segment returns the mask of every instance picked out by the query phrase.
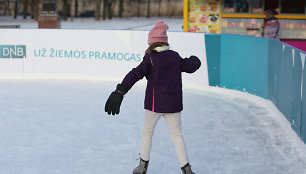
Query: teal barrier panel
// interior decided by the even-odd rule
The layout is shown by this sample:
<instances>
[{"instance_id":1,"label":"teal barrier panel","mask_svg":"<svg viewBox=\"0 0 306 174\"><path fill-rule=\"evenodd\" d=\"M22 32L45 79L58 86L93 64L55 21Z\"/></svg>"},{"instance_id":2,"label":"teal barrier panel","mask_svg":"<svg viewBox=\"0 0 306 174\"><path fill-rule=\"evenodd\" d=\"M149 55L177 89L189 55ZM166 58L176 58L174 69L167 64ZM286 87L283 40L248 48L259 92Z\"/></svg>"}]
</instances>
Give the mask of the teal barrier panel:
<instances>
[{"instance_id":1,"label":"teal barrier panel","mask_svg":"<svg viewBox=\"0 0 306 174\"><path fill-rule=\"evenodd\" d=\"M292 105L291 110L292 120L294 120L294 124L292 124L293 128L297 133L300 137L301 136L302 118L302 96L301 92L302 82L302 62L300 54L300 52L296 50L294 50L293 57L294 62L293 73L293 78L292 76L293 82L293 93L292 100L293 98L291 105Z\"/></svg>"},{"instance_id":2,"label":"teal barrier panel","mask_svg":"<svg viewBox=\"0 0 306 174\"><path fill-rule=\"evenodd\" d=\"M222 35L221 38L220 75L220 86L232 89L249 92L249 93L257 95L264 98L267 98L267 63L268 47L268 43L267 39L246 36L228 35Z\"/></svg>"},{"instance_id":3,"label":"teal barrier panel","mask_svg":"<svg viewBox=\"0 0 306 174\"><path fill-rule=\"evenodd\" d=\"M235 35L205 35L206 48L209 78L210 85L224 87L248 92L267 99L271 100L275 105L285 116L290 122L292 127L306 144L306 73L304 70L305 56L306 52L304 52L279 41L270 39L252 37ZM215 52L220 51L220 54Z\"/></svg>"},{"instance_id":4,"label":"teal barrier panel","mask_svg":"<svg viewBox=\"0 0 306 174\"><path fill-rule=\"evenodd\" d=\"M205 34L205 42L206 50L207 60L209 79L209 85L212 86L219 86L220 82L220 53L221 35L215 34Z\"/></svg>"},{"instance_id":5,"label":"teal barrier panel","mask_svg":"<svg viewBox=\"0 0 306 174\"><path fill-rule=\"evenodd\" d=\"M276 68L280 66L279 58L281 57L282 52L278 51L274 51L276 50L280 50L282 49L282 45L276 42L272 42L272 40L269 41L268 56L268 76L267 97L276 105L277 105L278 99L278 93L276 89L278 77L277 74L279 74L278 70L280 69Z\"/></svg>"},{"instance_id":6,"label":"teal barrier panel","mask_svg":"<svg viewBox=\"0 0 306 174\"><path fill-rule=\"evenodd\" d=\"M269 59L274 59L276 64L270 64L267 69L274 69L275 71L274 76L268 78L275 81L275 85L273 86L274 94L273 101L276 106L286 117L290 121L292 128L296 131L299 136L300 134L300 130L301 106L300 108L301 102L301 95L299 91L301 91L301 83L299 79L298 81L298 76L297 72L301 72L298 68L299 65L295 65L297 66L296 70L293 66L299 62L295 60L293 49L279 42L274 40L270 40L270 45L279 45L276 47L269 47L269 53L274 52L278 56L269 56Z\"/></svg>"},{"instance_id":7,"label":"teal barrier panel","mask_svg":"<svg viewBox=\"0 0 306 174\"><path fill-rule=\"evenodd\" d=\"M302 71L302 63L299 50L298 50L283 43L275 40L269 40L268 59L268 97L275 105L286 117L290 122L292 127L299 136L301 136L302 118L302 100L301 93Z\"/></svg>"},{"instance_id":8,"label":"teal barrier panel","mask_svg":"<svg viewBox=\"0 0 306 174\"><path fill-rule=\"evenodd\" d=\"M293 84L292 77L292 72L293 68L292 61L292 53L290 53L291 50L287 47L285 47L283 51L281 50L273 50L275 51L282 52L281 56L278 59L277 70L276 77L277 75L276 82L276 88L278 99L276 106L277 106L282 113L286 116L289 121L291 117L291 115L290 110L292 98L292 82Z\"/></svg>"},{"instance_id":9,"label":"teal barrier panel","mask_svg":"<svg viewBox=\"0 0 306 174\"><path fill-rule=\"evenodd\" d=\"M303 73L302 74L303 77L302 78L303 81L302 86L302 109L301 126L301 137L304 142L306 142L306 79L305 62L305 54L306 54L304 51L304 56L301 56L302 64Z\"/></svg>"}]
</instances>

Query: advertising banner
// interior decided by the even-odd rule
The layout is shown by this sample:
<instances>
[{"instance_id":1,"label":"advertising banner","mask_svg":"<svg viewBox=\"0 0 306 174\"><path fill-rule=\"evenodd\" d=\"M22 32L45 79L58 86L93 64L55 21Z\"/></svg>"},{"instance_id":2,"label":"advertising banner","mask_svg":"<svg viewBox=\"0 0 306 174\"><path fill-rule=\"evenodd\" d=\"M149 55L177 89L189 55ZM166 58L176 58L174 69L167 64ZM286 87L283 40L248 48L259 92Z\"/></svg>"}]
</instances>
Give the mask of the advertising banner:
<instances>
[{"instance_id":1,"label":"advertising banner","mask_svg":"<svg viewBox=\"0 0 306 174\"><path fill-rule=\"evenodd\" d=\"M184 31L193 32L215 33L221 33L221 0L185 0L184 9L185 7L184 14Z\"/></svg>"},{"instance_id":2,"label":"advertising banner","mask_svg":"<svg viewBox=\"0 0 306 174\"><path fill-rule=\"evenodd\" d=\"M78 79L101 80L115 80L119 83L130 70L141 63L144 53L148 46L147 41L148 31L101 30L59 30L55 29L11 30L2 29L0 35L0 78L31 79ZM202 68L194 74L185 78L188 84L195 85L208 85L208 81L206 57L204 35L198 33L168 32L170 48L178 52L182 58L192 55L198 56L202 62Z\"/></svg>"}]
</instances>

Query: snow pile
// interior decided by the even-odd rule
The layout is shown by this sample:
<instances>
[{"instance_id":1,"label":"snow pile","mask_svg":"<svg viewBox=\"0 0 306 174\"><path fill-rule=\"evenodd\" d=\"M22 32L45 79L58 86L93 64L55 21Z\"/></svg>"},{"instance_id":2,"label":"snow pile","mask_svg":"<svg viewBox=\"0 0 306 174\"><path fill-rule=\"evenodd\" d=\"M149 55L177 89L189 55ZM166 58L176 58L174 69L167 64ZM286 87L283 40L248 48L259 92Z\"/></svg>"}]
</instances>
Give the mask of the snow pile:
<instances>
[{"instance_id":1,"label":"snow pile","mask_svg":"<svg viewBox=\"0 0 306 174\"><path fill-rule=\"evenodd\" d=\"M92 18L76 18L72 20L68 19L67 21L61 21L61 29L82 29L113 30L150 30L154 25L157 20L162 20L166 22L169 26L169 31L183 31L183 17L163 18L159 18L155 17L151 18L145 18L114 18L111 20L103 20L97 21ZM34 20L24 20L20 18L14 19L11 17L1 17L0 25L20 25L20 29L38 29L38 22Z\"/></svg>"}]
</instances>

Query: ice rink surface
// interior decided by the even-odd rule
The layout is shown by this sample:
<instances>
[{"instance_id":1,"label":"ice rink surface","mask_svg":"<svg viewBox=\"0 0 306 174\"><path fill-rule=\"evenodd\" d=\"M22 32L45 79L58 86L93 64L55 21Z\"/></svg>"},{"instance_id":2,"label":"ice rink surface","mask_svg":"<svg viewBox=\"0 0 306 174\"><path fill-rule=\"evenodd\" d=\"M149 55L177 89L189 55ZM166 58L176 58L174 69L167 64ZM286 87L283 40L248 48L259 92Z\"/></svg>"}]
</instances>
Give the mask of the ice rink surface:
<instances>
[{"instance_id":1,"label":"ice rink surface","mask_svg":"<svg viewBox=\"0 0 306 174\"><path fill-rule=\"evenodd\" d=\"M144 86L137 83L125 97L121 107L121 113L117 116L108 116L104 111L104 104L118 82L53 80L0 80L0 174L103 174L107 173L120 174L132 173L132 169L138 165L137 159L140 148L144 111L143 107L144 91ZM297 136L291 128L289 123L270 101L246 93L214 87L206 87L201 89L184 89L184 109L182 113L182 121L183 135L187 146L190 162L195 173L200 174L306 174L306 146ZM148 174L176 174L181 173L176 155L164 120L160 119L153 138L153 146Z\"/></svg>"},{"instance_id":2,"label":"ice rink surface","mask_svg":"<svg viewBox=\"0 0 306 174\"><path fill-rule=\"evenodd\" d=\"M118 82L53 80L0 80L0 174L104 174L108 173L119 174L129 174L138 164L137 160L139 156L144 114L143 103L145 86L138 84L125 96L119 116L108 116L104 111L104 104ZM204 87L200 89L184 89L184 109L182 113L182 122L183 134L187 147L190 162L195 173L200 174L306 174L306 146L297 136L286 119L275 107L270 101L242 92L213 87ZM92 18L84 18L65 21L61 23L62 29L86 29L149 30L153 27L156 20L164 20L169 26L169 31L182 31L183 18L128 18L96 21ZM153 140L153 146L148 174L176 174L181 173L176 155L165 123L162 118L158 123ZM32 20L12 19L12 17L0 17L0 25L20 25L20 29L38 29L38 23Z\"/></svg>"}]
</instances>

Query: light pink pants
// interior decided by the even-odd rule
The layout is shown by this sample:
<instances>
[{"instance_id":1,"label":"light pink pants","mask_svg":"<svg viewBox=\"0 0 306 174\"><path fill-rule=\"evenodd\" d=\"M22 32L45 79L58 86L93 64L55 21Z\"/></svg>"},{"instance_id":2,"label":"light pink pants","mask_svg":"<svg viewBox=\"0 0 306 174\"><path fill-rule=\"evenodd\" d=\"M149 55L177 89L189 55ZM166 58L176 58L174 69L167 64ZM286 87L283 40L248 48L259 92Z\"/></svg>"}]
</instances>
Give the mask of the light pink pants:
<instances>
[{"instance_id":1,"label":"light pink pants","mask_svg":"<svg viewBox=\"0 0 306 174\"><path fill-rule=\"evenodd\" d=\"M181 167L187 164L188 160L186 148L182 135L181 126L181 114L180 112L176 113L158 113L147 110L145 110L145 114L144 125L142 141L141 152L141 157L142 159L147 161L150 159L150 155L152 144L152 136L153 136L156 125L161 116L163 116L166 122L172 141L174 144L175 148L180 164Z\"/></svg>"}]
</instances>

